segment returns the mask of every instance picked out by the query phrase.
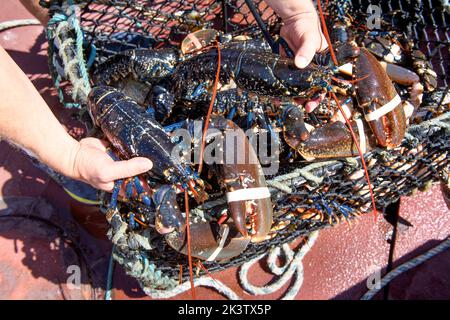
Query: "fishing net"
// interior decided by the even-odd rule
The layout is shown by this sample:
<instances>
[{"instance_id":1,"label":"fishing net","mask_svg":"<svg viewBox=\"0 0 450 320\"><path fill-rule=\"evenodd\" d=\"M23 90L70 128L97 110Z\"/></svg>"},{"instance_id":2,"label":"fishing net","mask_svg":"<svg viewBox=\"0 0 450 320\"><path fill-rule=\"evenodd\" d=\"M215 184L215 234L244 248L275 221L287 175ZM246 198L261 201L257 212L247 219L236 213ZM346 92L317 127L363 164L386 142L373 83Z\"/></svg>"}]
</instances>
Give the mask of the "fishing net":
<instances>
[{"instance_id":1,"label":"fishing net","mask_svg":"<svg viewBox=\"0 0 450 320\"><path fill-rule=\"evenodd\" d=\"M196 29L212 28L237 35L243 34L261 38L265 32L272 35L279 33L280 19L263 1L252 1L254 8L249 7L244 0L192 0L176 1L106 0L70 1L42 0L41 4L50 9L52 17L48 28L50 68L62 102L66 107L79 108L82 119L87 95L90 89L90 70L110 56L127 49L146 48L178 47L186 35ZM428 187L434 182L441 180L448 184L449 120L450 95L448 91L449 40L450 6L444 1L435 0L393 1L375 1L353 0L355 22L366 19L370 4L378 6L381 18L413 40L415 46L425 54L425 60L430 62L437 77L437 89L425 90L421 106L400 147L390 150L379 148L365 155L374 192L377 208L381 209L397 201L400 197ZM209 262L203 263L211 272L239 265L275 247L318 229L330 226L370 210L370 197L359 159L352 158L309 163L304 161L297 161L284 165L276 175L266 178L271 191L275 217L271 239L255 244L250 244L241 255L223 263ZM178 283L180 265L184 266L182 276L185 280L188 276L185 257L161 243L153 242L148 234L130 231L124 223L120 221L112 225L109 235L116 247L114 258L147 289L170 289ZM218 202L191 209L194 215L202 215ZM264 29L256 21L260 18L264 23ZM251 9L255 10L257 15L252 14Z\"/></svg>"}]
</instances>

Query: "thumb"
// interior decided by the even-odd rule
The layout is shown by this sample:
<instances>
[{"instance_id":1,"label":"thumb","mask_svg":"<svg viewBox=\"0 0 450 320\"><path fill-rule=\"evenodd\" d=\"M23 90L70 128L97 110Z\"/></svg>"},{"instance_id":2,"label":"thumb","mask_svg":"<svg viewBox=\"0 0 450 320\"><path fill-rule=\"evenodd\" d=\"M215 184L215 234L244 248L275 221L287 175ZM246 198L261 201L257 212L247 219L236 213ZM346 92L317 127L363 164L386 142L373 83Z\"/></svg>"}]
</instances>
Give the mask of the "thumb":
<instances>
[{"instance_id":1,"label":"thumb","mask_svg":"<svg viewBox=\"0 0 450 320\"><path fill-rule=\"evenodd\" d=\"M310 40L303 38L302 44L298 50L295 57L295 65L299 68L304 68L310 63L314 56L316 51L316 49L314 46L314 42Z\"/></svg>"},{"instance_id":2,"label":"thumb","mask_svg":"<svg viewBox=\"0 0 450 320\"><path fill-rule=\"evenodd\" d=\"M120 179L131 177L144 173L150 170L153 165L152 161L147 158L141 157L136 157L131 159L122 161L117 161L111 164L110 171L111 169L111 180L115 180Z\"/></svg>"}]
</instances>

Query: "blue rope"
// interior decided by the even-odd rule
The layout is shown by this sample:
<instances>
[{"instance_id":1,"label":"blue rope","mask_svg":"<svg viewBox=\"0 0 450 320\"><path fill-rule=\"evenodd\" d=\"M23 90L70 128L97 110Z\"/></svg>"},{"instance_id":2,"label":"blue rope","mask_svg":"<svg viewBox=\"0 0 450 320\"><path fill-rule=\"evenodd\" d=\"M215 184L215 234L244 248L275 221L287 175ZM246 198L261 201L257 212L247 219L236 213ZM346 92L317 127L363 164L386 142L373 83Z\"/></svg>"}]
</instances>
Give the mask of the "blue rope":
<instances>
[{"instance_id":1,"label":"blue rope","mask_svg":"<svg viewBox=\"0 0 450 320\"><path fill-rule=\"evenodd\" d=\"M115 249L115 245L113 245L111 252L108 268L107 275L107 279L105 291L105 295L104 299L107 300L112 300L113 279L115 264L113 257L113 253Z\"/></svg>"},{"instance_id":2,"label":"blue rope","mask_svg":"<svg viewBox=\"0 0 450 320\"><path fill-rule=\"evenodd\" d=\"M447 237L443 242L423 254L416 257L399 266L388 273L387 273L378 286L370 290L361 297L361 300L369 300L373 298L378 292L396 277L417 266L430 259L436 255L445 251L450 248L450 237Z\"/></svg>"}]
</instances>

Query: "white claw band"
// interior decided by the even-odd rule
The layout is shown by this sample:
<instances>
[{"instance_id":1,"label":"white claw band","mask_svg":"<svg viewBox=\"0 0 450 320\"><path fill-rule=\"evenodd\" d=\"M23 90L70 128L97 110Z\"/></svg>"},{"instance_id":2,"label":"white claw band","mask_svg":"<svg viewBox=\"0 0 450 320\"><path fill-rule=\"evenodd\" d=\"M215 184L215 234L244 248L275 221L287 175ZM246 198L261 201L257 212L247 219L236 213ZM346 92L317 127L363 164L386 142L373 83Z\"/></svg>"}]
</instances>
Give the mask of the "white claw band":
<instances>
[{"instance_id":1,"label":"white claw band","mask_svg":"<svg viewBox=\"0 0 450 320\"><path fill-rule=\"evenodd\" d=\"M208 258L206 261L211 262L209 261L214 261L216 258L220 253L222 251L225 244L225 242L228 237L229 232L229 228L228 226L224 224L223 227L224 227L224 231L222 236L220 240L220 242L218 246L215 250Z\"/></svg>"},{"instance_id":2,"label":"white claw band","mask_svg":"<svg viewBox=\"0 0 450 320\"><path fill-rule=\"evenodd\" d=\"M251 188L241 189L226 193L227 201L228 203L233 202L251 200L270 198L270 192L268 188L266 187L259 187L255 188Z\"/></svg>"},{"instance_id":3,"label":"white claw band","mask_svg":"<svg viewBox=\"0 0 450 320\"><path fill-rule=\"evenodd\" d=\"M402 102L400 96L397 94L393 99L381 107L367 114L366 113L365 119L368 121L372 121L376 120L390 112Z\"/></svg>"},{"instance_id":4,"label":"white claw band","mask_svg":"<svg viewBox=\"0 0 450 320\"><path fill-rule=\"evenodd\" d=\"M356 119L357 129L358 129L359 141L359 146L362 154L366 153L367 149L366 144L366 135L365 135L363 123L361 119Z\"/></svg>"},{"instance_id":5,"label":"white claw band","mask_svg":"<svg viewBox=\"0 0 450 320\"><path fill-rule=\"evenodd\" d=\"M187 35L187 39L188 37L192 42L195 45L196 49L201 49L203 47L200 41L197 36L191 33Z\"/></svg>"}]
</instances>

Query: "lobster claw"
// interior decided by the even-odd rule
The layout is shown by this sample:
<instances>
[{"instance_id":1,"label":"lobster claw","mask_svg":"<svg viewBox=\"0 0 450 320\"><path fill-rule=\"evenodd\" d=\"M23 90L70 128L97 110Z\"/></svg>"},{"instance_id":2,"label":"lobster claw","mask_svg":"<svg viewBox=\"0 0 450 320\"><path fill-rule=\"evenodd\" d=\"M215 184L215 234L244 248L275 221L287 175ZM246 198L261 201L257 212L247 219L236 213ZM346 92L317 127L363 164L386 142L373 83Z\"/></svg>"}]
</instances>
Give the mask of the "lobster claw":
<instances>
[{"instance_id":1,"label":"lobster claw","mask_svg":"<svg viewBox=\"0 0 450 320\"><path fill-rule=\"evenodd\" d=\"M214 222L204 222L200 223L195 223L190 225L191 241L191 255L196 258L208 261L215 261L226 260L237 256L245 250L251 239L242 235L231 222L231 224L224 223L220 225ZM173 249L186 255L188 254L187 241L186 232L172 232L165 236L166 241Z\"/></svg>"},{"instance_id":2,"label":"lobster claw","mask_svg":"<svg viewBox=\"0 0 450 320\"><path fill-rule=\"evenodd\" d=\"M173 232L175 230L178 232L184 232L185 226L186 228L185 222L176 199L176 191L171 186L167 185L163 185L153 194L153 198L156 205L157 206L156 211L155 227L157 231L161 234L165 234Z\"/></svg>"},{"instance_id":3,"label":"lobster claw","mask_svg":"<svg viewBox=\"0 0 450 320\"><path fill-rule=\"evenodd\" d=\"M340 158L358 156L358 150L349 129L345 126L347 125L337 120L336 122L328 123L320 127L313 130L309 139L303 142L299 143L295 149L307 160L331 158ZM367 127L362 120L359 119L352 123L352 129L355 135L358 140L358 144L363 154L376 146L376 141L370 133L370 128Z\"/></svg>"},{"instance_id":4,"label":"lobster claw","mask_svg":"<svg viewBox=\"0 0 450 320\"><path fill-rule=\"evenodd\" d=\"M228 206L229 211L236 227L243 237L247 237L249 229L252 242L259 242L265 240L272 226L273 209L269 191L266 184L264 175L257 155L243 130L233 122L220 116L212 116L210 122L210 128L214 128L224 132L222 145L225 158L221 167L223 179L225 183Z\"/></svg>"},{"instance_id":5,"label":"lobster claw","mask_svg":"<svg viewBox=\"0 0 450 320\"><path fill-rule=\"evenodd\" d=\"M282 116L283 126L283 130L284 138L287 144L292 148L296 149L298 145L301 141L305 141L310 138L310 134L305 124L304 119L304 114L302 110L297 106L292 104L288 104L283 106Z\"/></svg>"},{"instance_id":6,"label":"lobster claw","mask_svg":"<svg viewBox=\"0 0 450 320\"><path fill-rule=\"evenodd\" d=\"M360 54L355 63L355 76L358 80L356 91L356 97L365 114L365 116L380 146L391 148L397 147L403 139L406 129L406 119L403 107L400 99L391 80L377 59L365 48L361 48Z\"/></svg>"}]
</instances>

